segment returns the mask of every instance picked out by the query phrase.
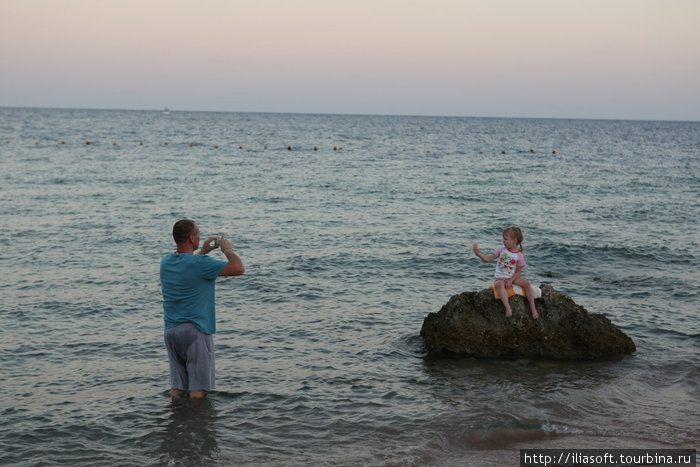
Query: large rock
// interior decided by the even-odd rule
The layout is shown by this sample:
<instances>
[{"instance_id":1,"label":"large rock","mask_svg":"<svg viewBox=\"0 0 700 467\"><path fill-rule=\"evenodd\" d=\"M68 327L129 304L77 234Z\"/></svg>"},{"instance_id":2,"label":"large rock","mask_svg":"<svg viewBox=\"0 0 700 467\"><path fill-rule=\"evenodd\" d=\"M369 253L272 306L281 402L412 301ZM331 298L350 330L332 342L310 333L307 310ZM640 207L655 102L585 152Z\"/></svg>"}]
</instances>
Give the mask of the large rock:
<instances>
[{"instance_id":1,"label":"large rock","mask_svg":"<svg viewBox=\"0 0 700 467\"><path fill-rule=\"evenodd\" d=\"M537 321L532 319L526 298L518 296L511 297L509 301L514 315L510 318L505 318L505 310L500 300L495 300L491 288L476 292L466 292L452 297L438 313L430 313L425 319L420 333L427 349L430 354L445 352L485 357L525 356L570 359L592 359L629 354L636 350L634 342L603 315L590 313L567 296L558 293L550 286L542 285L542 298L534 300L540 317Z\"/></svg>"}]
</instances>

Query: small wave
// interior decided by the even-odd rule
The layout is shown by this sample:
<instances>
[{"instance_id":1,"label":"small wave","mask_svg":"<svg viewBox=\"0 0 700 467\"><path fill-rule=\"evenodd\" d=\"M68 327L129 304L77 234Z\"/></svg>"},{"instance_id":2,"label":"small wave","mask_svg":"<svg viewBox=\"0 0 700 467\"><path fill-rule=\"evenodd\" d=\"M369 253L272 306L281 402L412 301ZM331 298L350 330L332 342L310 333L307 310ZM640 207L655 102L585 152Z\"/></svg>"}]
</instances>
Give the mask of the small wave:
<instances>
[{"instance_id":1,"label":"small wave","mask_svg":"<svg viewBox=\"0 0 700 467\"><path fill-rule=\"evenodd\" d=\"M651 329L646 329L650 334L655 335L659 337L667 336L673 339L678 339L686 340L686 339L690 342L694 342L696 343L700 341L700 333L694 332L689 329L685 330L677 329L665 329L660 327L656 327Z\"/></svg>"},{"instance_id":2,"label":"small wave","mask_svg":"<svg viewBox=\"0 0 700 467\"><path fill-rule=\"evenodd\" d=\"M542 425L542 429L545 433L549 433L559 435L561 434L566 435L572 435L570 434L578 435L582 435L586 433L583 429L574 427L573 426L553 423L545 423Z\"/></svg>"},{"instance_id":3,"label":"small wave","mask_svg":"<svg viewBox=\"0 0 700 467\"><path fill-rule=\"evenodd\" d=\"M427 351L425 347L422 339L419 334L407 334L395 341L394 349L396 349L400 355L405 356L417 357L421 358L427 355Z\"/></svg>"}]
</instances>

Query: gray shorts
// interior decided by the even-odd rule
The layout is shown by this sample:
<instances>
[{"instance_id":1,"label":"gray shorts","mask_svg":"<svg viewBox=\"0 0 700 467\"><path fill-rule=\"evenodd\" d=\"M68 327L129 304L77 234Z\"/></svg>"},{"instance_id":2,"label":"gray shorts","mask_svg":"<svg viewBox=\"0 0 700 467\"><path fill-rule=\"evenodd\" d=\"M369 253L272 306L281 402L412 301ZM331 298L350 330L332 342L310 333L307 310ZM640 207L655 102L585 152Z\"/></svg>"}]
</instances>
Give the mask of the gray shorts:
<instances>
[{"instance_id":1,"label":"gray shorts","mask_svg":"<svg viewBox=\"0 0 700 467\"><path fill-rule=\"evenodd\" d=\"M165 344L168 352L171 381L171 388L189 391L201 390L210 391L215 388L215 365L213 336L202 333L193 323L183 323L173 328L167 329L164 335Z\"/></svg>"}]
</instances>

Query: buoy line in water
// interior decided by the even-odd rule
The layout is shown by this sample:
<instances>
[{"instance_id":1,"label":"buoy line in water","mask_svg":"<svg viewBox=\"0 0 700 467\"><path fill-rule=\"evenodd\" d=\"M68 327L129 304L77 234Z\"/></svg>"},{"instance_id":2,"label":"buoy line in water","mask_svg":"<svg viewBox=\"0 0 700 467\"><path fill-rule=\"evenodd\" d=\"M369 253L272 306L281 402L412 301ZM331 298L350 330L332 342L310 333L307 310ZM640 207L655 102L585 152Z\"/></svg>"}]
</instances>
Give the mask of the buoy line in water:
<instances>
[{"instance_id":1,"label":"buoy line in water","mask_svg":"<svg viewBox=\"0 0 700 467\"><path fill-rule=\"evenodd\" d=\"M92 145L100 146L100 143L92 140L85 140L83 144L87 146L94 146ZM301 146L286 145L286 150L289 151L303 149ZM191 148L205 146L200 143L177 143L180 144L186 144ZM340 151L345 150L343 146L334 145L332 148L333 151ZM36 146L47 145L38 140L34 140L34 145ZM225 147L219 144L215 144L211 147L214 149L220 149ZM110 146L117 147L121 147L120 143L113 141ZM67 140L61 140L59 144L62 146L68 145ZM317 144L312 147L313 151L317 151L321 149ZM165 141L161 144L164 146L170 146L172 142ZM140 146L146 146L147 144L143 141L139 141L137 145ZM270 150L270 145L263 145L262 150ZM243 145L239 145L235 148L242 150L246 149ZM11 144L12 140L4 140L5 144ZM156 143L159 145L162 143Z\"/></svg>"},{"instance_id":2,"label":"buoy line in water","mask_svg":"<svg viewBox=\"0 0 700 467\"><path fill-rule=\"evenodd\" d=\"M522 150L513 150L509 151L504 149L500 151L500 155L508 155L518 153L528 152L531 154L542 154L531 147L528 151ZM305 148L301 146L286 145L286 151L301 150L305 150ZM200 143L185 143L191 148L204 146ZM88 146L97 145L101 145L91 140L86 140L84 144ZM333 151L341 151L345 148L341 146L335 145L332 148ZM218 150L223 148L224 146L215 143L211 148ZM114 147L122 147L119 143L114 141L110 144ZM318 151L321 149L318 145L314 145L311 149L314 151ZM34 146L41 146L42 142L35 139ZM139 141L137 146L146 146L145 141ZM262 150L271 150L269 145L263 145ZM238 145L236 149L241 150L247 149L242 145ZM65 140L61 140L59 144L63 146L68 144ZM429 149L425 150L425 154L433 154L432 150ZM169 140L162 143L163 146L170 146ZM551 150L552 155L558 154L556 149ZM484 150L479 150L478 152L479 156L484 154ZM6 140L5 143L10 144L12 140Z\"/></svg>"}]
</instances>

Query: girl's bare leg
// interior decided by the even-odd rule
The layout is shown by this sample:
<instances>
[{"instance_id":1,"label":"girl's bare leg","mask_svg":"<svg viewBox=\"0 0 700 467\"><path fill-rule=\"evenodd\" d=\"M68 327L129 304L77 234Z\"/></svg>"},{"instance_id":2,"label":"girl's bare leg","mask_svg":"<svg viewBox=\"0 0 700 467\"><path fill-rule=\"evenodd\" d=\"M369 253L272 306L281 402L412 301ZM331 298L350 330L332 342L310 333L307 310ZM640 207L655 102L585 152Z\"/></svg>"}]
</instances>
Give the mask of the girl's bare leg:
<instances>
[{"instance_id":1,"label":"girl's bare leg","mask_svg":"<svg viewBox=\"0 0 700 467\"><path fill-rule=\"evenodd\" d=\"M516 281L514 283L521 286L525 291L530 308L533 319L538 319L539 315L536 308L530 282L528 280L521 277Z\"/></svg>"},{"instance_id":2,"label":"girl's bare leg","mask_svg":"<svg viewBox=\"0 0 700 467\"><path fill-rule=\"evenodd\" d=\"M508 318L512 316L512 312L511 308L509 304L508 295L505 286L505 281L499 281L494 282L499 296L506 310L506 317Z\"/></svg>"}]
</instances>

